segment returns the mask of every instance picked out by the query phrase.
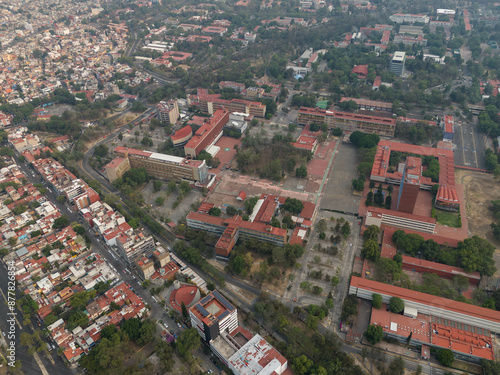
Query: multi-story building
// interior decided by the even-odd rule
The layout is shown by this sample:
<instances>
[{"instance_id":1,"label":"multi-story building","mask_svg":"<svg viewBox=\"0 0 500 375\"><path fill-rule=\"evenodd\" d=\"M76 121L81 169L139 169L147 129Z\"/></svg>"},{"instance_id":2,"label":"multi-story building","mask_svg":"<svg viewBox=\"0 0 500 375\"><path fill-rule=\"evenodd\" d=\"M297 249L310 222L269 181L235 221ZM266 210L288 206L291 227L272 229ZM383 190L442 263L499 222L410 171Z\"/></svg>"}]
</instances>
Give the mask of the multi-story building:
<instances>
[{"instance_id":1,"label":"multi-story building","mask_svg":"<svg viewBox=\"0 0 500 375\"><path fill-rule=\"evenodd\" d=\"M414 230L426 233L434 233L436 225L436 219L417 215L380 208L370 207L366 213L365 222L366 226L374 225L380 227L383 225L396 227Z\"/></svg>"},{"instance_id":2,"label":"multi-story building","mask_svg":"<svg viewBox=\"0 0 500 375\"><path fill-rule=\"evenodd\" d=\"M228 121L224 127L224 134L229 133L231 136L231 132L233 132L239 135L242 136L248 127L248 124L246 120L248 116L244 113L232 113L229 115L229 119Z\"/></svg>"},{"instance_id":3,"label":"multi-story building","mask_svg":"<svg viewBox=\"0 0 500 375\"><path fill-rule=\"evenodd\" d=\"M400 23L422 23L426 24L430 22L430 17L426 15L403 14L394 14L389 17L393 22Z\"/></svg>"},{"instance_id":4,"label":"multi-story building","mask_svg":"<svg viewBox=\"0 0 500 375\"><path fill-rule=\"evenodd\" d=\"M114 152L121 157L127 157L132 168L145 168L150 176L162 179L172 180L185 180L203 182L207 180L208 176L208 168L204 160L189 160L184 158L163 154L144 151L120 146L115 148Z\"/></svg>"},{"instance_id":5,"label":"multi-story building","mask_svg":"<svg viewBox=\"0 0 500 375\"><path fill-rule=\"evenodd\" d=\"M212 340L218 337L221 333L234 331L238 326L237 309L225 298L217 291L214 291L203 298L200 302L189 309L189 313L192 326L196 329L204 341L208 343Z\"/></svg>"},{"instance_id":6,"label":"multi-story building","mask_svg":"<svg viewBox=\"0 0 500 375\"><path fill-rule=\"evenodd\" d=\"M228 361L228 368L236 375L255 375L274 374L278 375L285 374L291 374L291 372L288 368L288 363L286 358L282 355L271 345L263 338L258 334L254 336L230 357Z\"/></svg>"},{"instance_id":7,"label":"multi-story building","mask_svg":"<svg viewBox=\"0 0 500 375\"><path fill-rule=\"evenodd\" d=\"M384 117L363 115L354 113L317 109L305 107L301 107L298 114L298 121L299 125L305 125L315 123L326 123L330 128L335 127L339 127L343 130L352 132L357 130L368 133L374 133L384 137L393 137L395 132L396 124L396 120L392 118Z\"/></svg>"},{"instance_id":8,"label":"multi-story building","mask_svg":"<svg viewBox=\"0 0 500 375\"><path fill-rule=\"evenodd\" d=\"M388 303L391 297L397 297L402 299L405 303L405 307L409 307L415 309L420 313L446 319L464 324L482 328L496 333L500 333L500 312L486 308L431 295L424 293L353 276L350 283L349 293L357 295L360 298L371 300L374 294L381 294L384 303Z\"/></svg>"},{"instance_id":9,"label":"multi-story building","mask_svg":"<svg viewBox=\"0 0 500 375\"><path fill-rule=\"evenodd\" d=\"M144 281L150 278L155 272L154 262L150 259L144 256L138 258L136 258L135 261L136 268L138 272Z\"/></svg>"},{"instance_id":10,"label":"multi-story building","mask_svg":"<svg viewBox=\"0 0 500 375\"><path fill-rule=\"evenodd\" d=\"M225 109L217 109L213 115L208 119L205 122L195 133L193 137L188 141L184 147L185 155L187 156L196 157L201 151L205 150L210 146L216 143L218 139L222 136L222 128L225 126L229 119L229 111Z\"/></svg>"},{"instance_id":11,"label":"multi-story building","mask_svg":"<svg viewBox=\"0 0 500 375\"><path fill-rule=\"evenodd\" d=\"M405 52L397 51L396 51L390 63L390 68L389 66L390 71L397 75L397 76L401 76L404 74L406 57Z\"/></svg>"},{"instance_id":12,"label":"multi-story building","mask_svg":"<svg viewBox=\"0 0 500 375\"><path fill-rule=\"evenodd\" d=\"M182 147L186 145L186 144L193 135L192 128L188 125L183 127L174 133L171 137L172 142L175 147Z\"/></svg>"},{"instance_id":13,"label":"multi-story building","mask_svg":"<svg viewBox=\"0 0 500 375\"><path fill-rule=\"evenodd\" d=\"M200 108L204 113L213 114L217 109L222 108L226 109L230 112L236 112L249 114L258 117L265 117L266 111L266 105L260 102L258 102L240 99L235 99L227 100L221 99L219 94L208 94L207 90L202 89L198 89L198 100Z\"/></svg>"},{"instance_id":14,"label":"multi-story building","mask_svg":"<svg viewBox=\"0 0 500 375\"><path fill-rule=\"evenodd\" d=\"M177 100L172 99L167 102L161 100L157 105L157 111L158 117L161 123L166 124L175 124L179 117L179 113Z\"/></svg>"},{"instance_id":15,"label":"multi-story building","mask_svg":"<svg viewBox=\"0 0 500 375\"><path fill-rule=\"evenodd\" d=\"M388 112L392 112L392 103L379 101L375 101L366 99L358 98L346 97L342 97L340 102L352 101L356 103L361 110L379 111Z\"/></svg>"},{"instance_id":16,"label":"multi-story building","mask_svg":"<svg viewBox=\"0 0 500 375\"><path fill-rule=\"evenodd\" d=\"M217 242L215 247L217 256L227 258L240 236L257 239L261 241L270 242L278 246L284 246L287 237L286 230L280 228L276 228L261 222L248 222L243 220L239 217L225 219L197 212L190 212L187 216L187 224L189 228L207 231L221 236Z\"/></svg>"},{"instance_id":17,"label":"multi-story building","mask_svg":"<svg viewBox=\"0 0 500 375\"><path fill-rule=\"evenodd\" d=\"M114 181L118 178L122 177L126 171L130 170L130 166L129 159L125 157L120 157L114 159L106 165L105 165L104 169L107 177L110 182Z\"/></svg>"},{"instance_id":18,"label":"multi-story building","mask_svg":"<svg viewBox=\"0 0 500 375\"><path fill-rule=\"evenodd\" d=\"M424 37L420 35L416 36L399 35L395 35L393 42L396 44L402 43L405 45L415 45L424 46L424 48L427 44L427 39L423 38Z\"/></svg>"},{"instance_id":19,"label":"multi-story building","mask_svg":"<svg viewBox=\"0 0 500 375\"><path fill-rule=\"evenodd\" d=\"M155 243L153 237L149 235L147 235L142 231L137 230L131 234L121 233L116 240L117 249L123 259L130 263L138 256L149 252L155 247Z\"/></svg>"}]
</instances>

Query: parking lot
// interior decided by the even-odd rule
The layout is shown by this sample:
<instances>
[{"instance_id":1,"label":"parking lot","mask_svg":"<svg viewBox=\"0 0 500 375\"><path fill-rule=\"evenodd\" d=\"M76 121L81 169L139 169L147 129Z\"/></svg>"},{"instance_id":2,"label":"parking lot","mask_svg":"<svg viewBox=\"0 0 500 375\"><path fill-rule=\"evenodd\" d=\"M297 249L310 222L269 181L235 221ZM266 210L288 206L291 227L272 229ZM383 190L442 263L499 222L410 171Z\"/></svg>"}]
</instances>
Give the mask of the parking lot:
<instances>
[{"instance_id":1,"label":"parking lot","mask_svg":"<svg viewBox=\"0 0 500 375\"><path fill-rule=\"evenodd\" d=\"M454 159L455 165L464 166L474 168L485 169L485 156L484 158L485 147L484 136L477 128L476 117L472 122L466 121L456 121L454 128L454 135L453 142L455 146L454 151Z\"/></svg>"},{"instance_id":2,"label":"parking lot","mask_svg":"<svg viewBox=\"0 0 500 375\"><path fill-rule=\"evenodd\" d=\"M354 214L358 212L360 197L352 194L352 185L351 181L357 177L357 169L358 161L357 150L353 145L340 143L337 153L335 157L330 175L321 200L320 207L322 209L342 212Z\"/></svg>"}]
</instances>

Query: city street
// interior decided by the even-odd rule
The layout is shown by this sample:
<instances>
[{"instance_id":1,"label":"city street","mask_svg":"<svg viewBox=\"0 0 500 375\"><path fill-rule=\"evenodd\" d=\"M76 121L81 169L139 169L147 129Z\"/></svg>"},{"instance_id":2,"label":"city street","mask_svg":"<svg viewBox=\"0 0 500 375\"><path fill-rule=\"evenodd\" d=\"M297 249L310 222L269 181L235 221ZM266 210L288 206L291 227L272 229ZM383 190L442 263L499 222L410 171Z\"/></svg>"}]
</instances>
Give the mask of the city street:
<instances>
[{"instance_id":1,"label":"city street","mask_svg":"<svg viewBox=\"0 0 500 375\"><path fill-rule=\"evenodd\" d=\"M86 222L84 221L65 205L57 201L57 197L51 189L47 189L47 196L51 202L55 204L57 208L73 222L80 221L85 228L91 241L91 251L96 252L105 258L108 263L117 270L121 279L129 284L139 296L143 298L144 303L150 306L151 310L150 319L161 320L166 323L170 329L178 336L186 327L179 328L175 321L169 317L168 310L164 308L152 298L151 294L142 287L138 282L139 278L135 273L135 279L133 278L134 270L128 267L120 257L111 255L111 249L105 247L105 245L93 235L93 232ZM61 359L57 356L56 366L49 363L47 367L50 375L67 374L68 369ZM217 374L218 370L210 360L210 356L205 355L201 352L196 356L201 362L202 369L211 369ZM24 163L18 163L23 172L31 183L42 183L42 178L35 174L36 177L32 177L32 169L24 165ZM39 375L40 371L32 356L26 356L28 366L32 365L37 370L31 373ZM3 278L7 278L6 273L0 271L0 282L5 289L8 282L2 282ZM6 310L7 306L1 303L0 314L2 314L2 308ZM19 347L21 356L24 349L27 355L27 348ZM159 337L161 331L157 329L156 336ZM3 323L4 322L0 322L0 328L4 329ZM130 272L123 272L127 268ZM54 368L54 371L50 371L49 368ZM25 367L23 360L23 371ZM1 316L8 316L4 314Z\"/></svg>"}]
</instances>

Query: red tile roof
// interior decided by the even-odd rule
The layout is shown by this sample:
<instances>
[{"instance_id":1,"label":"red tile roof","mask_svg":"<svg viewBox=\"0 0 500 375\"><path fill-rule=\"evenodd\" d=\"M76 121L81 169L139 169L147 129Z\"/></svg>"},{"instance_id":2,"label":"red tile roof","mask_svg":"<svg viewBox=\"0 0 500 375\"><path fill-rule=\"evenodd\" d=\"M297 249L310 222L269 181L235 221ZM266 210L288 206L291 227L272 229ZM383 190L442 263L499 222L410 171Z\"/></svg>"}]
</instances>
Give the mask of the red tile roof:
<instances>
[{"instance_id":1,"label":"red tile roof","mask_svg":"<svg viewBox=\"0 0 500 375\"><path fill-rule=\"evenodd\" d=\"M419 303L433 307L439 308L466 315L494 322L500 322L500 311L497 311L469 304L448 299L427 294L412 290L386 284L354 276L352 276L350 283L351 287L360 288L371 291L374 293L384 294Z\"/></svg>"}]
</instances>

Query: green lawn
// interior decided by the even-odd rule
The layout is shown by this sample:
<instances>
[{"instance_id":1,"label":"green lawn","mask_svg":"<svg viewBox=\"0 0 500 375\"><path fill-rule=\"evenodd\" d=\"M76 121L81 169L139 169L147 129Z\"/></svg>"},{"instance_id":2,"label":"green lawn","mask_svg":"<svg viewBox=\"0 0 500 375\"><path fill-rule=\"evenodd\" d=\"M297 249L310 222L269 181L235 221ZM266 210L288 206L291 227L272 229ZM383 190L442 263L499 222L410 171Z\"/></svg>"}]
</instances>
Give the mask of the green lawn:
<instances>
[{"instance_id":1,"label":"green lawn","mask_svg":"<svg viewBox=\"0 0 500 375\"><path fill-rule=\"evenodd\" d=\"M443 225L451 227L460 228L461 226L459 215L458 213L444 211L436 209L436 219L437 223Z\"/></svg>"}]
</instances>

